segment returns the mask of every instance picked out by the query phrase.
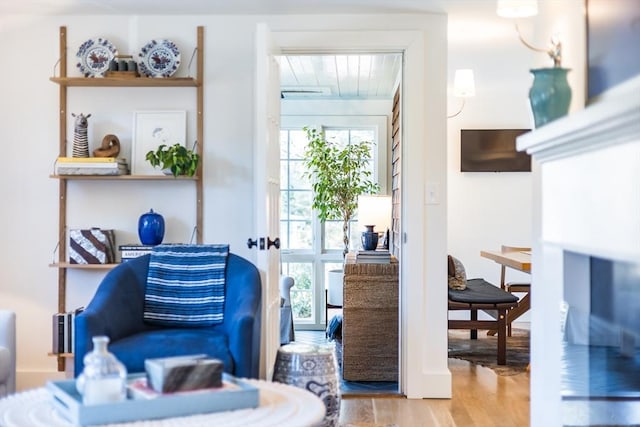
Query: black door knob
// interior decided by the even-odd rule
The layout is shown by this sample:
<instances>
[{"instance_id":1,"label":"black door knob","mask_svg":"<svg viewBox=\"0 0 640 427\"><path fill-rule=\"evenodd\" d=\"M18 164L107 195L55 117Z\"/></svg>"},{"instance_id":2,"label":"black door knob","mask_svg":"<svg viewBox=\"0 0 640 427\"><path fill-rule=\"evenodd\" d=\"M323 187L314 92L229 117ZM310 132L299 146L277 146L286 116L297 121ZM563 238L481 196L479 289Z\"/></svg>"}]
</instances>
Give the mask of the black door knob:
<instances>
[{"instance_id":1,"label":"black door knob","mask_svg":"<svg viewBox=\"0 0 640 427\"><path fill-rule=\"evenodd\" d=\"M268 236L267 238L267 249L270 249L271 246L273 246L277 249L281 248L280 247L280 241L279 237L276 237L272 242Z\"/></svg>"},{"instance_id":2,"label":"black door knob","mask_svg":"<svg viewBox=\"0 0 640 427\"><path fill-rule=\"evenodd\" d=\"M250 249L254 246L257 246L258 242L257 243L257 239L255 240L250 239L252 238L248 238L247 243L248 248Z\"/></svg>"}]
</instances>

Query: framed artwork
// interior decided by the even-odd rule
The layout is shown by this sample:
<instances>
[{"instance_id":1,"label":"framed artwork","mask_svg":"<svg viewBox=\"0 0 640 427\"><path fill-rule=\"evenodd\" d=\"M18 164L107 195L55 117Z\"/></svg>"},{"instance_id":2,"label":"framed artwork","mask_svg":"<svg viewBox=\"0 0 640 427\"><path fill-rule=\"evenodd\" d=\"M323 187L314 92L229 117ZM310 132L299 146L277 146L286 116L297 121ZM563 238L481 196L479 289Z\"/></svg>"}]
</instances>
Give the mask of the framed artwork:
<instances>
[{"instance_id":1,"label":"framed artwork","mask_svg":"<svg viewBox=\"0 0 640 427\"><path fill-rule=\"evenodd\" d=\"M177 143L181 145L185 146L186 136L186 111L182 110L176 111L135 111L133 119L133 129L131 159L131 171L132 175L163 175L162 171L158 168L153 167L145 158L148 151L156 150L161 145L171 146Z\"/></svg>"}]
</instances>

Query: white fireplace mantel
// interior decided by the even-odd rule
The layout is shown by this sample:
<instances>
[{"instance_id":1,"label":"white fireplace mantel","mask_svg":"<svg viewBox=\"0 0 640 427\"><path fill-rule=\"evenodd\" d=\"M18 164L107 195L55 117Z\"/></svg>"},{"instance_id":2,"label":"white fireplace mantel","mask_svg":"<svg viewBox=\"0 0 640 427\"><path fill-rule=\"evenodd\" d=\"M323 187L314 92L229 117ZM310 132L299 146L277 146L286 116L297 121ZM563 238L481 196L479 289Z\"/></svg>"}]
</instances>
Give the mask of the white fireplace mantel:
<instances>
[{"instance_id":1,"label":"white fireplace mantel","mask_svg":"<svg viewBox=\"0 0 640 427\"><path fill-rule=\"evenodd\" d=\"M563 301L568 301L575 307L588 309L590 302L589 256L640 264L640 80L639 76L612 90L584 109L550 123L517 139L517 148L533 155L533 198L534 202L533 227L531 338L531 426L536 427L550 427L564 425L581 425L576 418L579 414L561 399L562 310Z\"/></svg>"}]
</instances>

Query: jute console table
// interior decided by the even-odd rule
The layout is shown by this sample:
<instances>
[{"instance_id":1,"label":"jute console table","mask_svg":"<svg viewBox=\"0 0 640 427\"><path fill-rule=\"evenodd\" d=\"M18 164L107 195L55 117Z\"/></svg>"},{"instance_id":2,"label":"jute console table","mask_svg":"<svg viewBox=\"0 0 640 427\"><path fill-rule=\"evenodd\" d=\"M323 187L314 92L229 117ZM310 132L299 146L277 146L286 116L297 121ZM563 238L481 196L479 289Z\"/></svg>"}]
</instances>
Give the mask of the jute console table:
<instances>
[{"instance_id":1,"label":"jute console table","mask_svg":"<svg viewBox=\"0 0 640 427\"><path fill-rule=\"evenodd\" d=\"M355 263L355 254L349 253L346 258L344 272L342 341L343 345L342 360L343 379L350 381L398 381L398 297L399 293L398 270L398 261L394 256L389 264Z\"/></svg>"}]
</instances>

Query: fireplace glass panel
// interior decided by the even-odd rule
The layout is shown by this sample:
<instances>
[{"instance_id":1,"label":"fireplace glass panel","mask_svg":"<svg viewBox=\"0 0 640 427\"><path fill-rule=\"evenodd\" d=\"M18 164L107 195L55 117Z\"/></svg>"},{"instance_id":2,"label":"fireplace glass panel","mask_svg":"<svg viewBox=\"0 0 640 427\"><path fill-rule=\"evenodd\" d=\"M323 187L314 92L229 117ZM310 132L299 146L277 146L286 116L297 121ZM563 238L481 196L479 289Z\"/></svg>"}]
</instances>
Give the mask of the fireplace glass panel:
<instances>
[{"instance_id":1,"label":"fireplace glass panel","mask_svg":"<svg viewBox=\"0 0 640 427\"><path fill-rule=\"evenodd\" d=\"M640 264L630 263L588 256L584 256L578 262L565 264L566 280L587 281L588 287L577 286L573 283L565 283L564 295L567 303L563 309L563 342L562 369L562 398L589 423L576 425L614 425L601 424L613 410L618 418L615 425L629 425L630 417L637 421L640 403L640 282ZM571 273L572 267L580 271L579 265L587 271ZM575 292L587 292L576 296Z\"/></svg>"}]
</instances>

